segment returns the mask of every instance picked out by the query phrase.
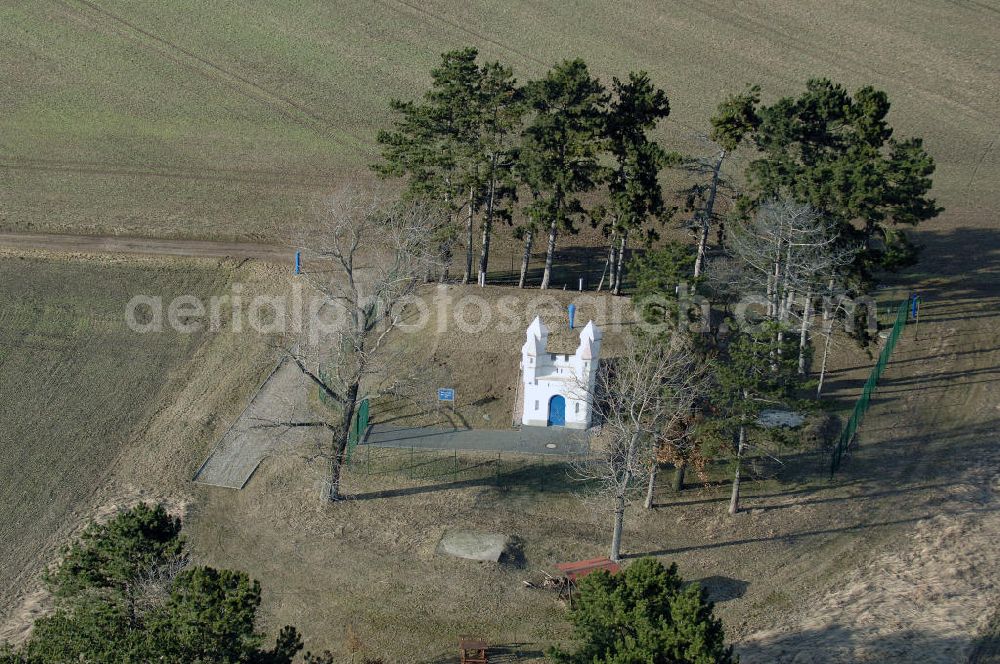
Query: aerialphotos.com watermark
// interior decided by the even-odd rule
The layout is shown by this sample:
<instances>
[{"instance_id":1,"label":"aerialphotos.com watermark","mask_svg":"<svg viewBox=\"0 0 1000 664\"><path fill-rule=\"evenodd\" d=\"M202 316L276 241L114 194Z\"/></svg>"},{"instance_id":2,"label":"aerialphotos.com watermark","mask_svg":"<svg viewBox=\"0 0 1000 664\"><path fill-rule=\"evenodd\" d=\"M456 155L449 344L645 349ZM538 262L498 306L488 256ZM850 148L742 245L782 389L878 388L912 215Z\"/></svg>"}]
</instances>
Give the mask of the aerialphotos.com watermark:
<instances>
[{"instance_id":1,"label":"aerialphotos.com watermark","mask_svg":"<svg viewBox=\"0 0 1000 664\"><path fill-rule=\"evenodd\" d=\"M227 294L204 298L188 294L165 300L164 296L143 294L132 297L124 308L127 328L142 335L171 330L183 334L226 330L237 334L249 329L263 335L305 335L312 344L336 334L347 323L349 312L341 301L318 295L305 296L301 284L294 284L289 294L245 296L242 284L235 283ZM454 329L463 334L476 335L490 330L508 334L522 331L535 316L540 316L551 325L567 316L565 302L543 291L528 297L529 291L489 298L440 286L432 294L407 296L391 304L393 310L385 315L403 333L431 332L439 335ZM710 333L716 327L727 325L717 308L714 312L709 300L680 283L676 297L625 298L585 292L574 293L572 301L579 315L599 322L603 326L632 326L652 333L664 331L678 324L697 332ZM844 330L853 334L858 311L863 311L868 332L877 332L877 305L873 298L817 297L810 304L809 311L828 316L839 310ZM730 305L725 316L741 327L762 323L768 304L765 297L751 294ZM384 308L387 304L373 298L363 304ZM806 308L802 297L796 302L800 312Z\"/></svg>"}]
</instances>

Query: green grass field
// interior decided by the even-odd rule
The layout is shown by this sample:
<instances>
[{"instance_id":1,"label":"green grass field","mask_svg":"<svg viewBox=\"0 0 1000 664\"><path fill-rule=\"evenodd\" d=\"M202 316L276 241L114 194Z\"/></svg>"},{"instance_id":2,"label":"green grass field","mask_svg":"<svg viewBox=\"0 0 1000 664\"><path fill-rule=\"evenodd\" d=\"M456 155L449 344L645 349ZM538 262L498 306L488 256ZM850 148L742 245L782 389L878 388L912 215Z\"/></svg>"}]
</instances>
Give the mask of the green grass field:
<instances>
[{"instance_id":1,"label":"green grass field","mask_svg":"<svg viewBox=\"0 0 1000 664\"><path fill-rule=\"evenodd\" d=\"M626 8L607 0L542 6L524 1L470 5L449 0L418 3L389 0L374 3L274 2L253 4L182 0L154 3L119 0L23 0L0 7L0 36L6 52L0 74L0 228L168 236L255 238L279 236L283 222L303 216L311 197L345 179L367 176L376 131L386 126L388 98L419 95L440 52L469 44L512 65L521 79L536 77L561 58L583 56L605 81L642 67L671 94L673 114L661 133L670 148L708 152L694 136L707 131L707 118L721 98L751 82L762 83L766 99L798 90L809 76L826 75L853 87L870 83L887 89L894 103L891 119L901 135L922 135L939 165L935 192L948 211L941 222L966 225L1000 209L1000 194L985 185L1000 178L1000 163L992 149L998 117L1000 56L992 45L1000 25L1000 8L988 2L805 3L785 1L767 8L685 0L666 4L643 0Z\"/></svg>"}]
</instances>

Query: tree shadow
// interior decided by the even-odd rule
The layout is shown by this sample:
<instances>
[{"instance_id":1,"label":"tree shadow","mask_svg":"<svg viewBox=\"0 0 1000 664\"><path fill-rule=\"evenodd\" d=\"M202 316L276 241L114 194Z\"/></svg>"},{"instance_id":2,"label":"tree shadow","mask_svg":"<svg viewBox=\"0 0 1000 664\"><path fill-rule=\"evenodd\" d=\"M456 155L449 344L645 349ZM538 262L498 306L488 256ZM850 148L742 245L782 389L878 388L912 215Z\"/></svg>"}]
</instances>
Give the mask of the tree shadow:
<instances>
[{"instance_id":1,"label":"tree shadow","mask_svg":"<svg viewBox=\"0 0 1000 664\"><path fill-rule=\"evenodd\" d=\"M630 559L651 556L663 556L695 551L704 551L727 547L778 541L789 543L811 538L842 533L857 533L870 529L914 523L937 516L953 514L958 512L947 510L933 510L910 517L872 522L865 522L833 528L818 529L761 537L745 538L655 550L638 553L625 554L621 557ZM961 510L962 514L992 512L991 508Z\"/></svg>"},{"instance_id":2,"label":"tree shadow","mask_svg":"<svg viewBox=\"0 0 1000 664\"><path fill-rule=\"evenodd\" d=\"M749 582L729 577L717 575L714 575L690 581L691 584L696 583L702 587L706 592L709 600L715 603L720 603L743 597L749 585Z\"/></svg>"},{"instance_id":3,"label":"tree shadow","mask_svg":"<svg viewBox=\"0 0 1000 664\"><path fill-rule=\"evenodd\" d=\"M855 629L839 624L832 624L821 627L797 630L768 637L759 641L737 644L736 649L742 664L780 664L784 663L807 664L852 664L859 661L872 662L939 662L946 661L961 662L972 641L971 637L944 637L910 629L903 629L891 634L878 634L878 627ZM985 664L987 660L977 660Z\"/></svg>"}]
</instances>

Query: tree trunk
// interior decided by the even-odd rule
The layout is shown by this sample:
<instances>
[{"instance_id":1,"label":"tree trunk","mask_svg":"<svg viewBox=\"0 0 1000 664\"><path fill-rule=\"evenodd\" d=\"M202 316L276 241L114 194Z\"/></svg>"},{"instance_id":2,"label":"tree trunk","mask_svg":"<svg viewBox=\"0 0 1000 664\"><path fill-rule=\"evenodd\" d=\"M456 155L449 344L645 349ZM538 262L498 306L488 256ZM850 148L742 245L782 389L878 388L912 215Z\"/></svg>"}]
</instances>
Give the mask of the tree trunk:
<instances>
[{"instance_id":1,"label":"tree trunk","mask_svg":"<svg viewBox=\"0 0 1000 664\"><path fill-rule=\"evenodd\" d=\"M614 288L613 276L615 260L615 233L612 231L611 239L609 243L609 250L608 257L597 288L597 292L601 291L606 277L608 278L609 286L609 290Z\"/></svg>"},{"instance_id":2,"label":"tree trunk","mask_svg":"<svg viewBox=\"0 0 1000 664\"><path fill-rule=\"evenodd\" d=\"M707 239L709 234L711 221L714 214L714 206L716 198L720 176L721 165L726 157L727 152L724 148L719 154L718 158L714 167L709 196L702 217L702 221L699 238L698 249L694 271L694 278L698 278L703 272L705 256L707 245Z\"/></svg>"},{"instance_id":3,"label":"tree trunk","mask_svg":"<svg viewBox=\"0 0 1000 664\"><path fill-rule=\"evenodd\" d=\"M544 271L542 281L540 288L545 289L549 288L551 279L551 273L558 230L558 216L554 216L550 225L548 239Z\"/></svg>"},{"instance_id":4,"label":"tree trunk","mask_svg":"<svg viewBox=\"0 0 1000 664\"><path fill-rule=\"evenodd\" d=\"M812 315L812 293L807 291L803 305L802 322L800 329L798 368L799 375L806 375L806 350L808 338L808 330L811 322L810 319Z\"/></svg>"},{"instance_id":5,"label":"tree trunk","mask_svg":"<svg viewBox=\"0 0 1000 664\"><path fill-rule=\"evenodd\" d=\"M702 274L707 246L707 241L710 228L710 222L707 216L703 216L699 236L697 252L693 275L695 279L699 278Z\"/></svg>"},{"instance_id":6,"label":"tree trunk","mask_svg":"<svg viewBox=\"0 0 1000 664\"><path fill-rule=\"evenodd\" d=\"M828 356L831 344L834 315L835 311L833 308L833 298L834 280L830 279L828 286L828 295L824 300L822 316L823 324L823 333L825 337L824 344L824 350L820 373L817 388L816 398L819 399L821 395L826 371Z\"/></svg>"},{"instance_id":7,"label":"tree trunk","mask_svg":"<svg viewBox=\"0 0 1000 664\"><path fill-rule=\"evenodd\" d=\"M468 209L466 221L466 256L465 267L463 275L462 284L466 284L471 280L471 276L473 265L474 248L473 244L474 230L474 200L475 188L470 186L467 205Z\"/></svg>"},{"instance_id":8,"label":"tree trunk","mask_svg":"<svg viewBox=\"0 0 1000 664\"><path fill-rule=\"evenodd\" d=\"M682 491L684 487L687 462L682 460L676 467L672 483L672 487L673 491L678 492Z\"/></svg>"},{"instance_id":9,"label":"tree trunk","mask_svg":"<svg viewBox=\"0 0 1000 664\"><path fill-rule=\"evenodd\" d=\"M645 509L652 509L653 505L654 493L656 480L659 468L659 462L654 461L650 469L644 506Z\"/></svg>"},{"instance_id":10,"label":"tree trunk","mask_svg":"<svg viewBox=\"0 0 1000 664\"><path fill-rule=\"evenodd\" d=\"M620 562L620 552L625 510L625 497L621 495L616 497L614 513L614 521L613 536L610 551L610 560L616 562Z\"/></svg>"},{"instance_id":11,"label":"tree trunk","mask_svg":"<svg viewBox=\"0 0 1000 664\"><path fill-rule=\"evenodd\" d=\"M522 289L525 288L527 275L533 242L533 231L528 230L525 235L525 247L521 267L518 287Z\"/></svg>"},{"instance_id":12,"label":"tree trunk","mask_svg":"<svg viewBox=\"0 0 1000 664\"><path fill-rule=\"evenodd\" d=\"M443 284L448 280L452 255L450 248L445 248L443 251L443 263L439 272L439 283Z\"/></svg>"},{"instance_id":13,"label":"tree trunk","mask_svg":"<svg viewBox=\"0 0 1000 664\"><path fill-rule=\"evenodd\" d=\"M768 274L766 291L767 305L767 312L766 314L769 319L774 320L776 316L775 296L776 278L774 274ZM778 268L776 263L773 271L777 272Z\"/></svg>"},{"instance_id":14,"label":"tree trunk","mask_svg":"<svg viewBox=\"0 0 1000 664\"><path fill-rule=\"evenodd\" d=\"M623 231L621 235L619 248L618 249L617 264L615 271L614 287L612 293L619 296L622 284L623 273L627 243L627 231Z\"/></svg>"},{"instance_id":15,"label":"tree trunk","mask_svg":"<svg viewBox=\"0 0 1000 664\"><path fill-rule=\"evenodd\" d=\"M349 441L350 431L360 386L359 383L354 383L347 391L343 422L340 432L334 435L330 460L330 475L328 481L328 500L333 501L340 501L343 497L341 490L341 478Z\"/></svg>"},{"instance_id":16,"label":"tree trunk","mask_svg":"<svg viewBox=\"0 0 1000 664\"><path fill-rule=\"evenodd\" d=\"M439 283L443 283L448 280L450 264L452 257L452 251L451 247L446 241L441 244L442 265L439 274ZM451 181L449 175L445 180L446 185L445 198L445 206L448 211L448 218L446 232L446 237L449 235L454 227L456 213L451 206L451 195L450 191Z\"/></svg>"},{"instance_id":17,"label":"tree trunk","mask_svg":"<svg viewBox=\"0 0 1000 664\"><path fill-rule=\"evenodd\" d=\"M485 286L486 277L488 266L495 200L495 184L496 156L494 156L491 166L491 175L488 192L486 214L483 222L482 235L482 242L479 266L479 276L478 281L481 286Z\"/></svg>"},{"instance_id":18,"label":"tree trunk","mask_svg":"<svg viewBox=\"0 0 1000 664\"><path fill-rule=\"evenodd\" d=\"M730 515L735 515L739 509L740 488L741 478L741 465L745 442L745 426L741 425L739 429L739 437L738 441L736 463L730 503L728 511Z\"/></svg>"},{"instance_id":19,"label":"tree trunk","mask_svg":"<svg viewBox=\"0 0 1000 664\"><path fill-rule=\"evenodd\" d=\"M821 397L826 371L829 352L831 345L834 318L828 307L825 307L823 312L824 326L824 349L816 395L817 400Z\"/></svg>"}]
</instances>

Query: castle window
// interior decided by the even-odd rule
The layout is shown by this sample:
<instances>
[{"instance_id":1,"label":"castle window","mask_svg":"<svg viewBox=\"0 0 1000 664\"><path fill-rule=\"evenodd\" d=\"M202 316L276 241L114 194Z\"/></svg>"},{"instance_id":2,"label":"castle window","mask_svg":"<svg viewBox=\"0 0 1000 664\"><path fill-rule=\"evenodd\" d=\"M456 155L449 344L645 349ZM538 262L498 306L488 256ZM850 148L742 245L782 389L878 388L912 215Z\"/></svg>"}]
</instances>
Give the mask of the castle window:
<instances>
[{"instance_id":1,"label":"castle window","mask_svg":"<svg viewBox=\"0 0 1000 664\"><path fill-rule=\"evenodd\" d=\"M540 401L536 400L534 405L534 409L537 411L539 408L539 402ZM537 381L536 382L537 384Z\"/></svg>"},{"instance_id":2,"label":"castle window","mask_svg":"<svg viewBox=\"0 0 1000 664\"><path fill-rule=\"evenodd\" d=\"M581 403L577 402L575 404L575 413L578 414L579 414L580 410L580 404Z\"/></svg>"}]
</instances>

